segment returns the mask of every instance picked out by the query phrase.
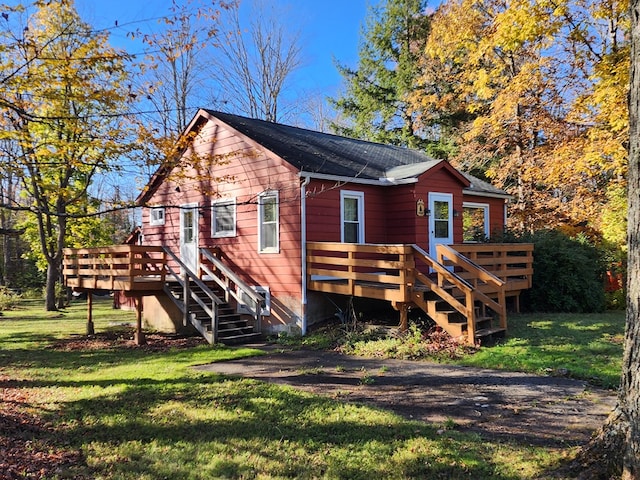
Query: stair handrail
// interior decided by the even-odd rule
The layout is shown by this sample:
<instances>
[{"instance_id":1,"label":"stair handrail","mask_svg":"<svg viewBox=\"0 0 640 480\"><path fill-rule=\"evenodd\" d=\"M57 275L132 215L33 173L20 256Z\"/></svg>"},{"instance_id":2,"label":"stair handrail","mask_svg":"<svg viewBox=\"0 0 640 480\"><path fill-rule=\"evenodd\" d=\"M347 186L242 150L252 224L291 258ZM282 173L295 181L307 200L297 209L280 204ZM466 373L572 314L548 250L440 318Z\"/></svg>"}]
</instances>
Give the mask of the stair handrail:
<instances>
[{"instance_id":1,"label":"stair handrail","mask_svg":"<svg viewBox=\"0 0 640 480\"><path fill-rule=\"evenodd\" d=\"M225 302L217 296L195 273L191 270L171 251L167 248L163 247L167 253L181 268L189 280L194 282L211 300L215 302L216 305L220 305ZM171 275L173 277L182 285L184 285L184 279L178 274L167 264L167 269Z\"/></svg>"},{"instance_id":2,"label":"stair handrail","mask_svg":"<svg viewBox=\"0 0 640 480\"><path fill-rule=\"evenodd\" d=\"M427 265L435 271L438 276L438 280L436 283L426 275L416 269L415 272L415 278L427 286L435 293L444 300L467 319L467 326L468 338L471 344L475 343L476 320L474 304L475 291L472 285L454 272L448 269L431 256L423 249L414 243L412 246L415 255L422 259ZM465 298L465 304L462 303L443 288L444 280L452 284L464 294Z\"/></svg>"},{"instance_id":3,"label":"stair handrail","mask_svg":"<svg viewBox=\"0 0 640 480\"><path fill-rule=\"evenodd\" d=\"M480 280L494 285L499 289L503 288L506 284L506 282L474 262L459 252L445 244L436 244L437 260L438 262L444 264L444 258L446 257L452 264L472 273Z\"/></svg>"},{"instance_id":4,"label":"stair handrail","mask_svg":"<svg viewBox=\"0 0 640 480\"><path fill-rule=\"evenodd\" d=\"M185 263L167 247L163 247L163 250L178 264L182 271L182 275L178 274L167 262L166 267L171 276L183 287L184 293L184 323L190 320L188 304L190 298L196 301L203 309L211 319L212 325L213 344L217 343L218 320L217 307L225 302L217 296ZM189 287L191 281L199 287L204 294L211 300L211 308L197 295L194 295L192 290Z\"/></svg>"},{"instance_id":5,"label":"stair handrail","mask_svg":"<svg viewBox=\"0 0 640 480\"><path fill-rule=\"evenodd\" d=\"M246 300L243 295L250 298L254 303L253 308L250 308L251 314L257 322L259 327L261 312L265 305L265 297L254 289L240 278L235 272L211 252L207 248L201 247L199 252L220 271L226 278L234 283L239 291L233 289L206 265L200 265L200 268L240 304L245 304Z\"/></svg>"},{"instance_id":6,"label":"stair handrail","mask_svg":"<svg viewBox=\"0 0 640 480\"><path fill-rule=\"evenodd\" d=\"M445 257L454 265L463 269L474 275L474 278L489 284L493 284L496 287L497 301L491 298L481 291L475 290L475 299L492 309L498 315L501 327L506 329L506 298L505 294L506 282L454 249L444 244L437 244L436 249L438 262L444 264ZM477 282L475 286L477 289Z\"/></svg>"}]
</instances>

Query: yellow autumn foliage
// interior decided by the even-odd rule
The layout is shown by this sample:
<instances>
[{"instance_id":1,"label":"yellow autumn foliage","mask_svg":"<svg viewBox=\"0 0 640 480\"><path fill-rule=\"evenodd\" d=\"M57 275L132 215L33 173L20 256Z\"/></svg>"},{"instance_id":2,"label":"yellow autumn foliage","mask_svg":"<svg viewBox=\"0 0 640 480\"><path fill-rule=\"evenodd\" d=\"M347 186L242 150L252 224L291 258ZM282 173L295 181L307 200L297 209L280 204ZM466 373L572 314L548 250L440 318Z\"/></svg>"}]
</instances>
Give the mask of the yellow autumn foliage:
<instances>
[{"instance_id":1,"label":"yellow autumn foliage","mask_svg":"<svg viewBox=\"0 0 640 480\"><path fill-rule=\"evenodd\" d=\"M515 0L507 2L496 0L451 0L443 3L432 16L432 31L420 62L424 85L439 85L442 95L414 96L412 102L417 116L427 123L439 118L454 118L458 144L457 155L450 160L460 167L485 176L513 195L510 211L512 227L522 229L567 225L586 225L608 237L612 222L601 221L612 202L620 197L619 188L624 189L627 164L626 142L628 127L626 102L629 66L627 0ZM615 185L617 194L611 195L611 185Z\"/></svg>"}]
</instances>

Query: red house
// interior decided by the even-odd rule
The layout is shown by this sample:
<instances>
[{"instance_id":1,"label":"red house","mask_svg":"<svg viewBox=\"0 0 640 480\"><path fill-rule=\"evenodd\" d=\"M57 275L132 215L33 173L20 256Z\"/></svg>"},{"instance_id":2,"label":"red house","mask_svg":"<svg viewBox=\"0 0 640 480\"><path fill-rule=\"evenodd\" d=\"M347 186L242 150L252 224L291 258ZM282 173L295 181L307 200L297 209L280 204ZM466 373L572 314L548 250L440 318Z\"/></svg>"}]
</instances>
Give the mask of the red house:
<instances>
[{"instance_id":1,"label":"red house","mask_svg":"<svg viewBox=\"0 0 640 480\"><path fill-rule=\"evenodd\" d=\"M184 133L189 145L180 155L160 168L138 199L143 208L141 245L137 253L101 254L103 258L130 258L124 264L138 268L138 284L120 285L124 291L144 297L143 319L158 329L180 329L180 322L192 323L212 341L256 332L275 333L284 331L305 334L310 324L344 311L347 300L354 297L390 302L400 313L400 322L406 326L407 311L419 307L454 336L467 336L470 341L506 329L506 297L531 286L531 251L529 246L477 243L505 226L507 193L454 168L447 161L435 160L418 151L364 141L208 110L199 110ZM95 256L96 251L68 251L64 272L68 285L85 289L98 282L79 259ZM164 286L151 287L154 275ZM116 260L105 261L113 273Z\"/></svg>"}]
</instances>

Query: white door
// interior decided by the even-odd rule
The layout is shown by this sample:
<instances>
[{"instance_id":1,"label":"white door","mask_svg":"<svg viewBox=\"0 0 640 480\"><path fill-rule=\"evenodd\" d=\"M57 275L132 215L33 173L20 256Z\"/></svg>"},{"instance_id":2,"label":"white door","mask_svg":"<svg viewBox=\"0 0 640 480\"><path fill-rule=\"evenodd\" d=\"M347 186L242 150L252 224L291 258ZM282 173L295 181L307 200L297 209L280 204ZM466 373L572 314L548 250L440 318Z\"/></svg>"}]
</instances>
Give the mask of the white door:
<instances>
[{"instance_id":1,"label":"white door","mask_svg":"<svg viewBox=\"0 0 640 480\"><path fill-rule=\"evenodd\" d=\"M193 273L197 274L198 266L198 211L197 204L188 204L180 206L180 257L182 261Z\"/></svg>"},{"instance_id":2,"label":"white door","mask_svg":"<svg viewBox=\"0 0 640 480\"><path fill-rule=\"evenodd\" d=\"M432 258L436 259L436 245L441 244L449 245L453 243L453 195L445 193L429 193L429 209L430 213L429 220L429 253Z\"/></svg>"}]
</instances>

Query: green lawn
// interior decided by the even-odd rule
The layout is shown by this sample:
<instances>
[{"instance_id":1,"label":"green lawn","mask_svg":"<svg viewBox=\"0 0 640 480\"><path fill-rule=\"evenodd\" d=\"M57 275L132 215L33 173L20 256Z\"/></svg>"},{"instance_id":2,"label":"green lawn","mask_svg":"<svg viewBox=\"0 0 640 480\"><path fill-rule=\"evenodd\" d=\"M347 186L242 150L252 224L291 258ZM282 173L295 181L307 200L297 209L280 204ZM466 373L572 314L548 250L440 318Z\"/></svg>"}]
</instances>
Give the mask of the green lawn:
<instances>
[{"instance_id":1,"label":"green lawn","mask_svg":"<svg viewBox=\"0 0 640 480\"><path fill-rule=\"evenodd\" d=\"M490 348L484 348L473 355L464 357L454 363L474 366L528 372L540 374L559 375L587 380L594 385L606 388L617 388L620 378L625 319L623 311L613 311L599 314L531 314L509 315L508 338L503 342Z\"/></svg>"},{"instance_id":2,"label":"green lawn","mask_svg":"<svg viewBox=\"0 0 640 480\"><path fill-rule=\"evenodd\" d=\"M11 389L24 397L18 408L50 423L49 429L29 445L40 450L81 452L80 461L48 478L140 479L283 478L342 478L346 479L417 478L527 479L539 477L563 459L567 452L515 444L491 442L436 425L407 421L392 413L363 406L351 405L292 389L251 380L230 378L190 370L192 365L256 354L251 349L202 346L156 353L138 348L109 348L66 351L51 347L57 340L84 334L85 304L77 304L60 313L44 313L38 305L25 305L0 317L0 389ZM551 342L547 349L542 340L548 319L522 316L513 326L514 336L505 346L487 349L461 362L486 366L545 369L562 368L579 371L570 358L584 353L566 348L576 329L610 334L610 342L595 342L591 348L595 355L610 343L619 350L616 315L603 317L603 326L575 325L575 317L566 317L567 338ZM98 301L94 313L97 333L109 329L109 324L133 321L133 313L112 310L109 303ZM507 360L509 349L541 358L540 362ZM527 336L527 342L514 333L521 329ZM603 363L592 358L594 371Z\"/></svg>"}]
</instances>

